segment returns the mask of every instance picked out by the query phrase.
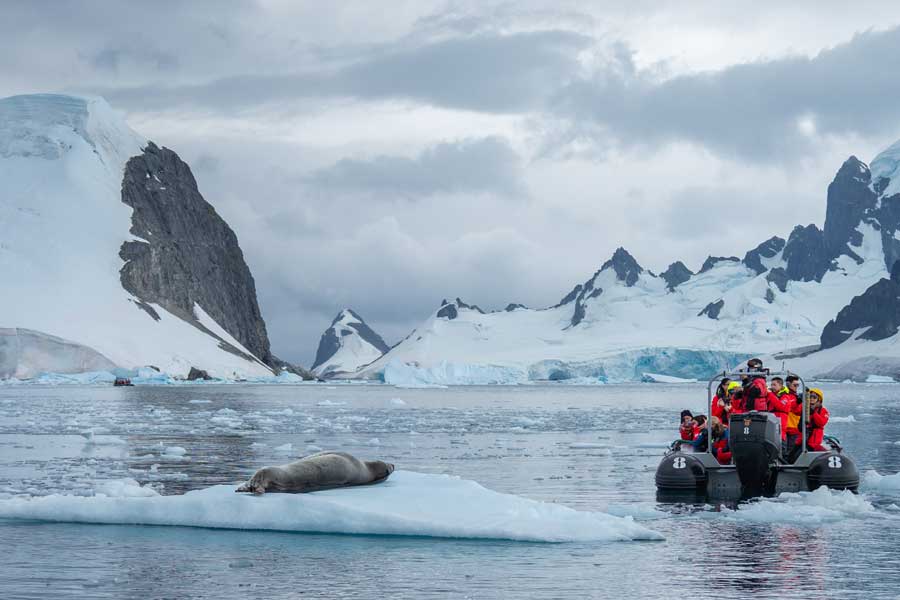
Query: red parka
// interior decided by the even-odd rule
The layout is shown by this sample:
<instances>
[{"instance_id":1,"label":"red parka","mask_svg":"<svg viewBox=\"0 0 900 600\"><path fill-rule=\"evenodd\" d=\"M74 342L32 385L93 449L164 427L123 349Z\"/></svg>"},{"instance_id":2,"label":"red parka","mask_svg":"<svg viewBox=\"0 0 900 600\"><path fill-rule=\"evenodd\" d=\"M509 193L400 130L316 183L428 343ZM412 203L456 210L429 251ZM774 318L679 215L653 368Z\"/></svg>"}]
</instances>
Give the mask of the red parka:
<instances>
[{"instance_id":1,"label":"red parka","mask_svg":"<svg viewBox=\"0 0 900 600\"><path fill-rule=\"evenodd\" d=\"M725 411L724 407L719 405L720 401L724 403L724 399L721 399L717 396L713 397L710 413L712 417L718 417L727 427L728 423L726 417Z\"/></svg>"},{"instance_id":2,"label":"red parka","mask_svg":"<svg viewBox=\"0 0 900 600\"><path fill-rule=\"evenodd\" d=\"M700 432L700 428L694 423L692 422L687 425L681 425L679 430L681 439L687 441L693 441Z\"/></svg>"},{"instance_id":3,"label":"red parka","mask_svg":"<svg viewBox=\"0 0 900 600\"><path fill-rule=\"evenodd\" d=\"M824 429L829 419L829 411L823 406L820 407L810 412L810 420L807 426L809 429L808 442L808 446L811 450L818 451L823 451L828 450L822 444L824 437Z\"/></svg>"},{"instance_id":4,"label":"red parka","mask_svg":"<svg viewBox=\"0 0 900 600\"><path fill-rule=\"evenodd\" d=\"M763 411L768 411L768 396L769 392L764 375L753 376L751 383L744 388L743 395L744 400L743 405L744 410L749 412L750 410Z\"/></svg>"},{"instance_id":5,"label":"red parka","mask_svg":"<svg viewBox=\"0 0 900 600\"><path fill-rule=\"evenodd\" d=\"M767 410L776 414L781 422L781 431L782 441L786 440L787 432L788 415L790 411L791 406L786 399L787 394L783 394L779 395L769 391L767 395Z\"/></svg>"}]
</instances>

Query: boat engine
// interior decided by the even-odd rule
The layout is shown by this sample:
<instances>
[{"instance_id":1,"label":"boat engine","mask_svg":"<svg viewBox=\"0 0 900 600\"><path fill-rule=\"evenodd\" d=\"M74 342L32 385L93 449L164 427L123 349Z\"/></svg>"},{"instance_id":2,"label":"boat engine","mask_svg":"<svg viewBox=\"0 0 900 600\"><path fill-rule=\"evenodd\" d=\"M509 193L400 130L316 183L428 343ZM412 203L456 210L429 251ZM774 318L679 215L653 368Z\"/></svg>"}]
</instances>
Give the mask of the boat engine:
<instances>
[{"instance_id":1,"label":"boat engine","mask_svg":"<svg viewBox=\"0 0 900 600\"><path fill-rule=\"evenodd\" d=\"M744 498L770 493L775 483L775 469L781 450L781 440L780 421L773 413L752 411L744 414L733 414L730 419L729 440L732 451L732 459L738 473Z\"/></svg>"}]
</instances>

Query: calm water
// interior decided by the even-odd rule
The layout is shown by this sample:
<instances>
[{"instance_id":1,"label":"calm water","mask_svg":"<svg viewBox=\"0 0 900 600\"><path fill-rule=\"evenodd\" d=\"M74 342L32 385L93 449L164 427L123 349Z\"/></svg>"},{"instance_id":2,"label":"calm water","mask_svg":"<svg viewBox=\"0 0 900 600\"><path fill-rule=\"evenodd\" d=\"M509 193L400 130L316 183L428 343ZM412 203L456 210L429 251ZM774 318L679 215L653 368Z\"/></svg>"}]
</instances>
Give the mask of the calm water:
<instances>
[{"instance_id":1,"label":"calm water","mask_svg":"<svg viewBox=\"0 0 900 600\"><path fill-rule=\"evenodd\" d=\"M0 494L88 494L96 481L131 477L168 495L245 478L261 465L284 462L320 449L342 449L366 458L382 458L408 470L461 475L493 489L588 510L630 514L667 537L665 542L554 544L391 537L319 535L161 527L61 524L0 520L0 598L44 598L223 597L244 593L257 597L402 597L521 598L724 597L750 593L759 598L897 598L900 588L900 498L865 493L873 509L860 514L810 506L806 526L789 522L754 523L725 508L656 504L653 474L666 442L674 438L680 409L702 410L706 395L699 386L538 386L437 389L403 389L370 385L238 386L201 385L178 387L0 387ZM855 418L828 426L862 468L892 474L900 469L900 387L889 385L825 385L826 403L834 416ZM186 456L167 456L164 447L183 446ZM81 434L89 429L95 433L92 444Z\"/></svg>"}]
</instances>

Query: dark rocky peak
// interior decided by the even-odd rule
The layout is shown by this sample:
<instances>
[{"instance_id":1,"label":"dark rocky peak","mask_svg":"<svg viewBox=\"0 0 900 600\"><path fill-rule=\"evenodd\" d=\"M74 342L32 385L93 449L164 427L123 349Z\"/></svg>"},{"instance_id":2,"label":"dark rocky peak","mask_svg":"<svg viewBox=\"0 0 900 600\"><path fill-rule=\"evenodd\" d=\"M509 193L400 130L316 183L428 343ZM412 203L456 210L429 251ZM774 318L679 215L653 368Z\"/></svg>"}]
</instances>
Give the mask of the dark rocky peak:
<instances>
[{"instance_id":1,"label":"dark rocky peak","mask_svg":"<svg viewBox=\"0 0 900 600\"><path fill-rule=\"evenodd\" d=\"M380 336L367 325L362 317L351 309L343 309L336 316L321 337L315 360L312 366L313 369L328 361L341 348L341 338L355 334L359 336L365 341L383 353L388 351L389 347Z\"/></svg>"},{"instance_id":2,"label":"dark rocky peak","mask_svg":"<svg viewBox=\"0 0 900 600\"><path fill-rule=\"evenodd\" d=\"M746 253L743 259L743 264L754 271L758 274L762 274L767 270L762 262L762 258L772 258L785 247L786 241L781 237L773 236L750 251Z\"/></svg>"},{"instance_id":3,"label":"dark rocky peak","mask_svg":"<svg viewBox=\"0 0 900 600\"><path fill-rule=\"evenodd\" d=\"M699 274L705 273L711 269L720 262L740 262L739 258L734 256L728 257L719 257L709 256L704 262L699 272Z\"/></svg>"},{"instance_id":4,"label":"dark rocky peak","mask_svg":"<svg viewBox=\"0 0 900 600\"><path fill-rule=\"evenodd\" d=\"M614 253L611 258L602 265L600 270L601 272L609 268L614 269L618 280L625 282L627 287L631 287L635 285L643 269L637 262L630 253L620 246Z\"/></svg>"},{"instance_id":5,"label":"dark rocky peak","mask_svg":"<svg viewBox=\"0 0 900 600\"><path fill-rule=\"evenodd\" d=\"M824 229L824 237L825 245L832 259L844 254L855 256L848 246L861 246L862 236L856 229L867 212L875 208L877 201L877 194L870 188L871 176L869 168L852 155L841 167L833 180L828 186L826 214Z\"/></svg>"},{"instance_id":6,"label":"dark rocky peak","mask_svg":"<svg viewBox=\"0 0 900 600\"><path fill-rule=\"evenodd\" d=\"M448 320L455 320L458 316L458 311L456 305L451 303L444 303L441 307L436 314L436 318L445 318Z\"/></svg>"},{"instance_id":7,"label":"dark rocky peak","mask_svg":"<svg viewBox=\"0 0 900 600\"><path fill-rule=\"evenodd\" d=\"M777 267L770 270L766 277L767 282L775 284L781 292L786 292L788 280L790 280L785 269L781 267Z\"/></svg>"},{"instance_id":8,"label":"dark rocky peak","mask_svg":"<svg viewBox=\"0 0 900 600\"><path fill-rule=\"evenodd\" d=\"M555 305L551 308L558 308L576 300L580 294L583 288L583 284L578 284L564 297Z\"/></svg>"},{"instance_id":9,"label":"dark rocky peak","mask_svg":"<svg viewBox=\"0 0 900 600\"><path fill-rule=\"evenodd\" d=\"M528 309L525 305L517 303L509 303L504 310L506 312L511 312L520 309Z\"/></svg>"},{"instance_id":10,"label":"dark rocky peak","mask_svg":"<svg viewBox=\"0 0 900 600\"><path fill-rule=\"evenodd\" d=\"M688 281L694 273L680 261L676 261L668 266L668 267L660 276L666 283L669 291L673 291L675 287Z\"/></svg>"},{"instance_id":11,"label":"dark rocky peak","mask_svg":"<svg viewBox=\"0 0 900 600\"><path fill-rule=\"evenodd\" d=\"M859 339L870 340L881 340L897 334L900 329L900 267L894 267L889 278L882 279L871 286L862 294L853 298L823 330L820 341L823 349L837 346L851 337L855 331L866 328L859 336Z\"/></svg>"},{"instance_id":12,"label":"dark rocky peak","mask_svg":"<svg viewBox=\"0 0 900 600\"><path fill-rule=\"evenodd\" d=\"M455 303L459 308L462 308L476 311L484 315L484 311L476 305L471 305L464 302L457 296Z\"/></svg>"},{"instance_id":13,"label":"dark rocky peak","mask_svg":"<svg viewBox=\"0 0 900 600\"><path fill-rule=\"evenodd\" d=\"M717 320L719 315L721 311L724 306L724 299L717 300L719 301L709 303L703 310L698 313L698 316L706 315L709 319Z\"/></svg>"},{"instance_id":14,"label":"dark rocky peak","mask_svg":"<svg viewBox=\"0 0 900 600\"><path fill-rule=\"evenodd\" d=\"M813 224L804 227L798 225L792 231L784 248L783 257L786 263L785 272L788 280L795 281L820 281L824 275L832 266L832 258L827 248L823 231Z\"/></svg>"},{"instance_id":15,"label":"dark rocky peak","mask_svg":"<svg viewBox=\"0 0 900 600\"><path fill-rule=\"evenodd\" d=\"M274 366L265 324L258 306L254 280L246 263L234 232L201 195L190 169L173 151L150 142L140 155L132 157L126 164L121 189L121 201L133 209L130 232L144 241L123 242L119 254L125 263L119 271L122 287L138 299L137 305L154 317L154 311L148 309L150 304L157 304L219 340L222 348L239 355L246 355L200 323L193 307L198 305L245 348L264 363Z\"/></svg>"}]
</instances>

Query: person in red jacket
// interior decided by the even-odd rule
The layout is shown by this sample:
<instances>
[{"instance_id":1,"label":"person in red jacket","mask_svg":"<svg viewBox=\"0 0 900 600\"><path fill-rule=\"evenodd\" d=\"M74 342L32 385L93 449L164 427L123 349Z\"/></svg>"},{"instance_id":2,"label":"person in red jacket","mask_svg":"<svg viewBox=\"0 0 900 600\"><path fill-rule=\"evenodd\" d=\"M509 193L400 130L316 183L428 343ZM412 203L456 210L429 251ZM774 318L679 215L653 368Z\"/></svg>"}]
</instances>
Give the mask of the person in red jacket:
<instances>
[{"instance_id":1,"label":"person in red jacket","mask_svg":"<svg viewBox=\"0 0 900 600\"><path fill-rule=\"evenodd\" d=\"M775 414L779 419L781 423L781 431L783 456L787 456L788 449L786 445L787 433L788 417L791 407L786 398L784 397L788 390L784 386L784 382L782 378L776 376L771 379L768 390L767 399L767 410Z\"/></svg>"},{"instance_id":2,"label":"person in red jacket","mask_svg":"<svg viewBox=\"0 0 900 600\"><path fill-rule=\"evenodd\" d=\"M744 388L743 399L743 407L746 412L751 410L762 411L768 411L768 389L766 383L766 376L761 359L757 358L753 358L747 361L747 375L742 376L743 388Z\"/></svg>"},{"instance_id":3,"label":"person in red jacket","mask_svg":"<svg viewBox=\"0 0 900 600\"><path fill-rule=\"evenodd\" d=\"M782 401L788 406L788 413L785 431L786 435L786 444L789 449L799 445L802 410L802 403L798 397L800 385L799 377L793 375L789 375L786 380L786 387L787 391L781 396Z\"/></svg>"},{"instance_id":4,"label":"person in red jacket","mask_svg":"<svg viewBox=\"0 0 900 600\"><path fill-rule=\"evenodd\" d=\"M700 432L699 428L694 421L692 412L686 409L681 412L681 425L679 429L680 439L687 441L693 441Z\"/></svg>"},{"instance_id":5,"label":"person in red jacket","mask_svg":"<svg viewBox=\"0 0 900 600\"><path fill-rule=\"evenodd\" d=\"M735 392L740 391L741 387L740 383L733 381L729 381L721 395L717 391L717 396L713 398L711 413L711 417L717 417L727 429L730 415L734 407L733 403Z\"/></svg>"},{"instance_id":6,"label":"person in red jacket","mask_svg":"<svg viewBox=\"0 0 900 600\"><path fill-rule=\"evenodd\" d=\"M712 417L712 429L713 437L712 452L720 464L730 464L732 455L729 443L729 429L716 417Z\"/></svg>"},{"instance_id":7,"label":"person in red jacket","mask_svg":"<svg viewBox=\"0 0 900 600\"><path fill-rule=\"evenodd\" d=\"M811 388L808 393L809 408L807 449L813 451L825 451L828 449L822 445L824 438L824 429L829 419L829 412L823 405L824 396L821 390L817 388Z\"/></svg>"}]
</instances>

